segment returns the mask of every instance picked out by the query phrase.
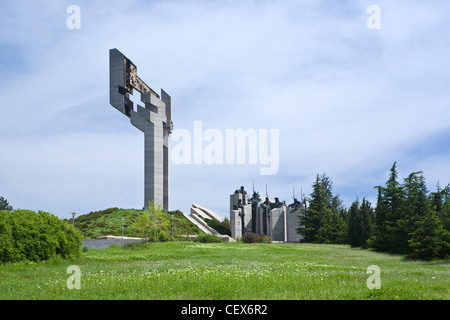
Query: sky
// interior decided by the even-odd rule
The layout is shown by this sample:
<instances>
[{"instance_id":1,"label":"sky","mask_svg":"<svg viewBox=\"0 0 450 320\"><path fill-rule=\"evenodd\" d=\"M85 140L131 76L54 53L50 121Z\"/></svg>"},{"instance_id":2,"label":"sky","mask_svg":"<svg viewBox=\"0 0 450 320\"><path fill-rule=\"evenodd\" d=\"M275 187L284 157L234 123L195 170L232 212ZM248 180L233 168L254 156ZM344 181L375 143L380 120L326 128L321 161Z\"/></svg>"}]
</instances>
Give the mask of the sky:
<instances>
[{"instance_id":1,"label":"sky","mask_svg":"<svg viewBox=\"0 0 450 320\"><path fill-rule=\"evenodd\" d=\"M210 209L223 217L229 216L229 195L242 186L251 194L253 186L263 196L276 197L289 203L302 192L308 198L317 174L327 173L333 183L333 193L339 195L346 206L364 197L376 205L376 185L385 185L392 164L396 161L400 181L412 172L423 171L429 190L434 191L438 182L442 187L450 183L450 31L448 24L449 1L266 1L262 0L216 1L29 1L0 2L0 194L16 209L42 210L66 218L112 207L142 209L144 202L144 137L125 116L109 105L109 49L116 48L134 62L139 77L157 92L162 88L172 97L173 130L170 155L181 142L173 138L187 131L194 142L195 124L201 123L203 133L214 132L225 137L227 130L241 129L257 133L258 141L264 141L261 132L277 132L279 137L265 146L279 162L272 174L262 174L263 160L259 152L256 162L210 163L204 159L198 163L180 163L175 153L170 163L170 209L189 213L192 202ZM207 140L200 135L204 146L190 151L206 152ZM79 13L70 10L71 4L79 7ZM231 150L222 149L223 160Z\"/></svg>"}]
</instances>

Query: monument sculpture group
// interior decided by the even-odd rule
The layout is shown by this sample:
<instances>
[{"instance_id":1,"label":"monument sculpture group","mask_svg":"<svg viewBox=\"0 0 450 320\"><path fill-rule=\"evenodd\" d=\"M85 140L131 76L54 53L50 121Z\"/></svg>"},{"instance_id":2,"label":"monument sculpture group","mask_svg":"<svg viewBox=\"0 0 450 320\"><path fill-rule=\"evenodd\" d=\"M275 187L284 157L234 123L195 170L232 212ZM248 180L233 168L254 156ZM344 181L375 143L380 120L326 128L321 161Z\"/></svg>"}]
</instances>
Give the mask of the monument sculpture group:
<instances>
[{"instance_id":1,"label":"monument sculpture group","mask_svg":"<svg viewBox=\"0 0 450 320\"><path fill-rule=\"evenodd\" d=\"M265 235L271 237L273 241L290 242L297 242L301 239L301 235L296 232L299 225L299 217L304 214L305 204L294 198L294 202L288 206L284 201L280 203L279 198L275 198L273 202L268 196L263 200L258 193L254 191L251 197L242 187L230 195L230 221L231 237L235 239L242 237L242 235L248 232Z\"/></svg>"},{"instance_id":2,"label":"monument sculpture group","mask_svg":"<svg viewBox=\"0 0 450 320\"><path fill-rule=\"evenodd\" d=\"M144 133L144 167L144 208L151 202L160 205L164 210L169 211L169 136L172 132L173 126L171 118L171 97L161 88L161 96L152 89L138 76L135 64L117 49L110 49L110 104L119 111L130 119L130 123ZM272 238L273 241L296 242L300 240L300 236L296 231L300 215L304 214L304 204L294 199L294 204L288 205L276 198L274 202L268 198L262 199L256 191L250 197L242 187L230 196L230 228L232 238L237 239L247 232L262 233ZM212 219L221 220L218 216L209 210L197 205L193 205L189 219L207 233L217 233L205 224L203 219ZM134 104L129 96L135 94L139 95L142 105Z\"/></svg>"}]
</instances>

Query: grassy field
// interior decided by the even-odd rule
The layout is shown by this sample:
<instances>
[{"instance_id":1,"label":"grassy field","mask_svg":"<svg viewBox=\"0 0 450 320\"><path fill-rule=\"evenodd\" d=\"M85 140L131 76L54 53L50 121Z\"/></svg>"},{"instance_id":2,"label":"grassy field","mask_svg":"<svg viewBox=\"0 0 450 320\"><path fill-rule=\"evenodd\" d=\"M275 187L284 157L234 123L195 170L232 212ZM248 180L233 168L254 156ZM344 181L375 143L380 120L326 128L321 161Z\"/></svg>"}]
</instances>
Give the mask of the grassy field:
<instances>
[{"instance_id":1,"label":"grassy field","mask_svg":"<svg viewBox=\"0 0 450 320\"><path fill-rule=\"evenodd\" d=\"M89 249L76 261L53 260L39 263L21 262L0 265L0 299L163 299L167 300L178 299L200 300L205 299L231 299L235 300L266 299L272 300L283 299L432 299L450 299L450 261L427 262L407 261L400 257L337 245L289 244L253 244L235 243L207 244L188 242L171 242L166 243L150 243L145 246L135 247L112 246L106 249ZM381 289L367 289L367 268L371 265L377 265L381 271ZM67 281L71 274L66 271L71 264L80 267L80 289L68 289Z\"/></svg>"}]
</instances>

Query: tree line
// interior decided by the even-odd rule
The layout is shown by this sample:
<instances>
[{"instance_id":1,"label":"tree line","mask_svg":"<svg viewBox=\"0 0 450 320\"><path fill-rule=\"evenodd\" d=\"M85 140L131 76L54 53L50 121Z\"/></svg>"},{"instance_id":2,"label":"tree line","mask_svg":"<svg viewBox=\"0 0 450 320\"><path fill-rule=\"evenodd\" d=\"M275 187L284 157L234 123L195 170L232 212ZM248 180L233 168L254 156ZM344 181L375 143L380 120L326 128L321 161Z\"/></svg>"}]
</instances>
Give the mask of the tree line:
<instances>
[{"instance_id":1,"label":"tree line","mask_svg":"<svg viewBox=\"0 0 450 320\"><path fill-rule=\"evenodd\" d=\"M430 260L435 259L444 259L450 257L450 185L443 188L438 184L435 192L429 192L422 172L413 172L403 179L402 183L398 182L397 164L393 163L389 177L384 186L374 186L378 193L375 208L365 197L361 201L357 198L348 208L344 207L341 199L332 193L332 181L326 174L318 175L312 186L312 192L308 200L309 204L305 211L305 215L300 217L297 232L303 236L301 242L318 243L349 244L353 247L357 247L395 254L403 254L412 259Z\"/></svg>"}]
</instances>

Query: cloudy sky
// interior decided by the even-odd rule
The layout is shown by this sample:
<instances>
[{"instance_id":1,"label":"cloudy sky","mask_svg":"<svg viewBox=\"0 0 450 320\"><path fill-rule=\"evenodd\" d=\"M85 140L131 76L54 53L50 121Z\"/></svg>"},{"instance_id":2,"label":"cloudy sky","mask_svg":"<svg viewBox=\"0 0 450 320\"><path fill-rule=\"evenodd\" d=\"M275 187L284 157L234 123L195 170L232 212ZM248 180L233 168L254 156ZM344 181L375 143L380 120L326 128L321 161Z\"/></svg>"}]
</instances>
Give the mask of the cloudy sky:
<instances>
[{"instance_id":1,"label":"cloudy sky","mask_svg":"<svg viewBox=\"0 0 450 320\"><path fill-rule=\"evenodd\" d=\"M255 164L186 164L170 163L170 208L188 212L191 204L196 203L216 211L221 216L228 215L230 194L243 185L250 193L253 185L264 196L267 183L269 196L291 203L293 188L308 195L317 173L325 173L333 180L333 190L348 205L358 197L375 201L376 193L373 187L386 183L391 165L397 160L400 179L415 171L423 171L429 189L434 190L438 180L442 186L450 182L450 30L448 26L449 1L249 1L1 1L0 8L0 196L6 197L14 208L44 210L65 218L111 207L143 208L144 135L131 125L128 119L109 104L109 49L117 48L137 65L139 76L157 92L162 88L172 96L172 110L175 133L182 128L194 135L194 121L201 121L203 131L214 129L225 136L226 129L279 130L279 168L274 175L261 175L261 159ZM72 11L66 12L70 4L80 7L80 29L71 29ZM368 9L372 4L379 8L379 21Z\"/></svg>"}]
</instances>

